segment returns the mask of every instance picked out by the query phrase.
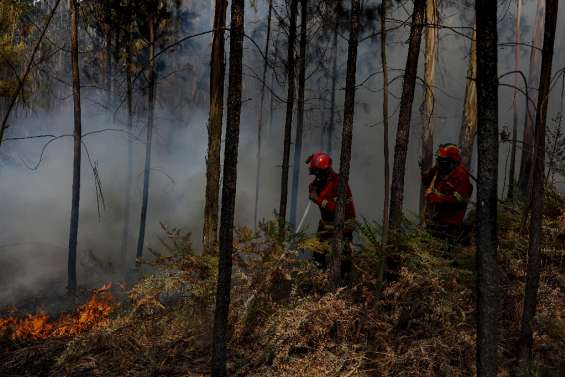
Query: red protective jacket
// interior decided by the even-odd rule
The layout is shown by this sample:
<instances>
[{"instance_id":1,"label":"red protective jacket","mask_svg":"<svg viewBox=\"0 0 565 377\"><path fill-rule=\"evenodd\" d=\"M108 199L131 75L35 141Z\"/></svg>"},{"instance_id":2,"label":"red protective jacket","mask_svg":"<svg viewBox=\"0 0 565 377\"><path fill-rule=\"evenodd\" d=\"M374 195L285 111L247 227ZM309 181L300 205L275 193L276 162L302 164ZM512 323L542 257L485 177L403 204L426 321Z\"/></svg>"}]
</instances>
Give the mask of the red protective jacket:
<instances>
[{"instance_id":1,"label":"red protective jacket","mask_svg":"<svg viewBox=\"0 0 565 377\"><path fill-rule=\"evenodd\" d=\"M328 179L323 182L321 182L316 179L312 182L311 187L313 187L318 195L318 199L315 203L319 206L321 213L322 221L330 223L335 220L335 214L337 206L337 195L339 180L339 175L332 171L329 175ZM356 214L351 191L349 185L346 185L346 191L347 201L345 211L345 221L355 219Z\"/></svg>"},{"instance_id":2,"label":"red protective jacket","mask_svg":"<svg viewBox=\"0 0 565 377\"><path fill-rule=\"evenodd\" d=\"M469 176L465 169L462 165L458 165L452 172L445 176L440 176L435 168L431 169L428 173L424 175L423 181L427 188L426 195L426 209L433 223L443 225L456 225L461 224L465 216L468 201L471 197L473 191L473 187L470 181Z\"/></svg>"}]
</instances>

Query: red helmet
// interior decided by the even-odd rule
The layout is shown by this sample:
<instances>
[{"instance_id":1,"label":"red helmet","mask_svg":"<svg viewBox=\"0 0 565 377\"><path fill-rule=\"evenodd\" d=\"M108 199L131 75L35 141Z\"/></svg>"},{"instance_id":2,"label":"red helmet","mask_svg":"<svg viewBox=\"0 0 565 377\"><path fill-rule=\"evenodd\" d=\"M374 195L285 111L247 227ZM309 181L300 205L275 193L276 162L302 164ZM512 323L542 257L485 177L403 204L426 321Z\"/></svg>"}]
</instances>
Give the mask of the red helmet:
<instances>
[{"instance_id":1,"label":"red helmet","mask_svg":"<svg viewBox=\"0 0 565 377\"><path fill-rule=\"evenodd\" d=\"M324 170L330 168L332 165L332 158L327 154L323 152L317 152L308 157L308 158L305 163L309 164L309 169L320 169Z\"/></svg>"},{"instance_id":2,"label":"red helmet","mask_svg":"<svg viewBox=\"0 0 565 377\"><path fill-rule=\"evenodd\" d=\"M436 157L439 158L448 158L452 160L452 161L461 162L462 158L461 157L460 150L458 146L454 144L442 144L441 146L440 144Z\"/></svg>"}]
</instances>

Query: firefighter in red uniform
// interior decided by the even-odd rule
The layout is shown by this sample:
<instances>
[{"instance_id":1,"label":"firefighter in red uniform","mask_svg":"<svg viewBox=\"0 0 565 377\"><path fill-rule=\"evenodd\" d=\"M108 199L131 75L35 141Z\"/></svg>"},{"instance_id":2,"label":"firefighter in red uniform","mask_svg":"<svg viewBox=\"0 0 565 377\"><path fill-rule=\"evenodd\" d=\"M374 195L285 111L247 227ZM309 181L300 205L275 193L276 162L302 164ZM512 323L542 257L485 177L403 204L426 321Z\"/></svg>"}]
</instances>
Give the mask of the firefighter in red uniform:
<instances>
[{"instance_id":1,"label":"firefighter in red uniform","mask_svg":"<svg viewBox=\"0 0 565 377\"><path fill-rule=\"evenodd\" d=\"M320 208L321 218L318 228L318 238L322 241L330 241L334 235L334 224L337 205L337 195L339 180L339 175L332 169L332 159L328 154L321 152L316 152L305 161L309 166L310 174L315 176L314 180L309 186L309 198ZM346 192L345 226L343 234L344 244L342 267L342 275L348 274L351 270L351 249L350 244L353 237L354 222L356 214L351 191L349 185L346 185ZM314 259L321 267L325 269L327 265L325 253L314 252Z\"/></svg>"},{"instance_id":2,"label":"firefighter in red uniform","mask_svg":"<svg viewBox=\"0 0 565 377\"><path fill-rule=\"evenodd\" d=\"M465 232L463 224L468 202L471 197L473 189L468 173L461 163L460 149L454 144L444 144L439 146L436 158L436 165L422 176L423 184L427 188L425 193L426 215L427 228L431 234L443 239L447 239L451 245L461 240Z\"/></svg>"}]
</instances>

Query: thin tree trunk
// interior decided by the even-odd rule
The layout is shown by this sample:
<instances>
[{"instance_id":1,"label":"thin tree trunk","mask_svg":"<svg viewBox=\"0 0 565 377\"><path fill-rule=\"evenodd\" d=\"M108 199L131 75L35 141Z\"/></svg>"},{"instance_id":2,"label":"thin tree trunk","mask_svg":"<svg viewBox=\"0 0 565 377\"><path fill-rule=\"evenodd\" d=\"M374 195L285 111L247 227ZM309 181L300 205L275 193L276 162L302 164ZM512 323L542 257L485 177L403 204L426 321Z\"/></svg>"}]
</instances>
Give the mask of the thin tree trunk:
<instances>
[{"instance_id":1,"label":"thin tree trunk","mask_svg":"<svg viewBox=\"0 0 565 377\"><path fill-rule=\"evenodd\" d=\"M336 99L336 90L338 75L337 63L338 59L338 36L339 16L336 5L335 14L335 21L333 37L332 48L332 65L330 103L330 116L327 133L327 153L330 154L332 153L333 145L333 141L335 129L335 119L336 111L335 107Z\"/></svg>"},{"instance_id":2,"label":"thin tree trunk","mask_svg":"<svg viewBox=\"0 0 565 377\"><path fill-rule=\"evenodd\" d=\"M409 41L408 54L404 76L400 107L395 149L391 188L390 229L395 235L400 229L403 215L402 213L404 190L404 180L411 118L420 49L422 33L425 18L426 0L415 0Z\"/></svg>"},{"instance_id":3,"label":"thin tree trunk","mask_svg":"<svg viewBox=\"0 0 565 377\"><path fill-rule=\"evenodd\" d=\"M388 106L389 96L388 69L386 53L386 9L387 3L383 1L380 14L381 22L381 61L383 73L383 101L382 105L383 117L383 141L384 163L384 193L383 216L383 231L382 246L388 245L389 221L390 193L390 167L389 144L389 125L388 118L389 104ZM382 267L384 269L384 263Z\"/></svg>"},{"instance_id":4,"label":"thin tree trunk","mask_svg":"<svg viewBox=\"0 0 565 377\"><path fill-rule=\"evenodd\" d=\"M507 196L509 200L515 200L515 175L517 147L518 121L518 109L517 100L519 93L518 88L518 75L515 75L514 86L515 86L513 102L513 128L512 135L511 154L509 174L509 184ZM521 26L522 0L517 0L517 5L515 33L515 70L520 71L520 47L519 43L521 42Z\"/></svg>"},{"instance_id":5,"label":"thin tree trunk","mask_svg":"<svg viewBox=\"0 0 565 377\"><path fill-rule=\"evenodd\" d=\"M461 149L462 161L463 165L470 169L472 161L473 148L477 131L477 104L476 81L477 64L476 59L476 31L473 31L472 36L466 85L464 104L463 119L459 136L459 145Z\"/></svg>"},{"instance_id":6,"label":"thin tree trunk","mask_svg":"<svg viewBox=\"0 0 565 377\"><path fill-rule=\"evenodd\" d=\"M531 97L532 101L528 101L527 111L524 122L524 127L522 145L522 151L518 185L519 197L523 199L527 199L529 188L531 183L533 158L534 130L533 124L534 118L530 114L535 114L536 110L530 103L536 101L536 94L532 91L528 91ZM537 85L539 78L539 68L541 56L540 50L542 42L545 4L545 0L537 0L537 11L530 58L528 80L528 87L533 88Z\"/></svg>"},{"instance_id":7,"label":"thin tree trunk","mask_svg":"<svg viewBox=\"0 0 565 377\"><path fill-rule=\"evenodd\" d=\"M140 262L143 255L144 240L145 236L148 203L150 176L153 126L156 91L156 77L155 46L155 30L156 26L155 21L155 14L151 14L149 18L149 76L148 107L148 120L146 134L146 152L144 170L143 193L139 232L136 257L136 263Z\"/></svg>"},{"instance_id":8,"label":"thin tree trunk","mask_svg":"<svg viewBox=\"0 0 565 377\"><path fill-rule=\"evenodd\" d=\"M133 148L131 134L133 131L133 91L132 72L133 68L132 59L132 49L131 45L132 39L132 30L133 24L131 19L129 19L128 24L126 47L126 85L127 125L128 134L127 149L127 173L125 195L124 220L122 233L121 252L122 264L126 267L129 233L131 201L131 191L133 176ZM131 11L131 0L128 3L128 10Z\"/></svg>"},{"instance_id":9,"label":"thin tree trunk","mask_svg":"<svg viewBox=\"0 0 565 377\"><path fill-rule=\"evenodd\" d=\"M78 4L77 0L70 0L71 41L71 59L72 69L74 116L74 131L73 135L74 141L72 200L70 225L69 240L68 265L68 283L67 288L74 291L77 287L76 267L79 218L80 189L81 159L81 149L82 145L81 137L82 133L81 128L81 111L80 88L79 62L78 57Z\"/></svg>"},{"instance_id":10,"label":"thin tree trunk","mask_svg":"<svg viewBox=\"0 0 565 377\"><path fill-rule=\"evenodd\" d=\"M274 41L274 58L273 67L274 67L271 73L271 90L272 92L274 90L275 78L276 77L275 70L277 65L278 57L278 39L277 39L275 40ZM274 97L271 92L270 95L270 99L269 122L269 138L273 137L272 136L273 127L274 107Z\"/></svg>"},{"instance_id":11,"label":"thin tree trunk","mask_svg":"<svg viewBox=\"0 0 565 377\"><path fill-rule=\"evenodd\" d=\"M351 20L348 51L344 111L344 118L342 134L342 141L340 157L339 181L337 195L337 204L335 220L335 236L332 248L332 253L330 263L330 276L334 287L337 288L340 283L341 277L341 255L344 245L343 237L346 202L347 198L346 189L349 178L351 156L355 102L356 69L357 61L358 37L360 25L360 0L351 0Z\"/></svg>"},{"instance_id":12,"label":"thin tree trunk","mask_svg":"<svg viewBox=\"0 0 565 377\"><path fill-rule=\"evenodd\" d=\"M299 67L297 113L297 123L295 136L292 185L292 190L290 216L290 223L296 225L296 219L299 185L300 167L302 163L302 144L304 120L305 83L306 59L307 35L307 12L308 0L301 0L302 7L301 10L301 30Z\"/></svg>"},{"instance_id":13,"label":"thin tree trunk","mask_svg":"<svg viewBox=\"0 0 565 377\"><path fill-rule=\"evenodd\" d=\"M224 34L227 2L223 0L216 0L214 23L214 33L211 57L210 90L210 104L208 128L208 155L206 161L206 195L203 234L203 250L205 255L216 255L218 246L217 241L219 201L221 158L221 144L223 113L224 81L225 64L224 59L224 49L225 41Z\"/></svg>"},{"instance_id":14,"label":"thin tree trunk","mask_svg":"<svg viewBox=\"0 0 565 377\"><path fill-rule=\"evenodd\" d=\"M541 251L544 193L545 147L545 134L549 94L550 90L553 54L558 11L558 0L547 0L545 11L545 26L540 79L539 86L535 130L535 144L533 186L531 198L532 208L528 254L528 259L525 294L520 335L518 345L518 359L523 361L532 359L532 352L534 319L536 312L540 272L540 261Z\"/></svg>"},{"instance_id":15,"label":"thin tree trunk","mask_svg":"<svg viewBox=\"0 0 565 377\"><path fill-rule=\"evenodd\" d=\"M226 340L229 312L231 281L233 245L233 232L236 192L238 148L242 90L242 70L244 23L244 0L232 0L231 13L229 80L227 112L227 122L224 158L220 236L220 248L213 338L212 377L223 377L227 375L226 366Z\"/></svg>"},{"instance_id":16,"label":"thin tree trunk","mask_svg":"<svg viewBox=\"0 0 565 377\"><path fill-rule=\"evenodd\" d=\"M109 111L111 110L112 92L112 26L111 22L112 18L111 0L106 0L104 8L105 8L106 37L105 55L106 61L106 84L105 82L106 90L106 105Z\"/></svg>"},{"instance_id":17,"label":"thin tree trunk","mask_svg":"<svg viewBox=\"0 0 565 377\"><path fill-rule=\"evenodd\" d=\"M498 109L497 36L497 3L490 0L477 0L475 4L476 10L477 52L477 131L478 157L477 228L476 236L477 254L477 334L476 342L477 372L478 377L495 377L497 373L497 335L496 314L499 303L497 299L498 284L496 255L497 251L497 190L498 168Z\"/></svg>"},{"instance_id":18,"label":"thin tree trunk","mask_svg":"<svg viewBox=\"0 0 565 377\"><path fill-rule=\"evenodd\" d=\"M286 231L286 219L288 192L288 182L291 138L293 110L295 94L295 63L294 48L296 37L296 20L297 16L298 0L291 0L290 9L290 15L287 62L288 78L288 88L286 114L283 147L283 156L281 180L281 192L279 212L279 239L281 242L284 240Z\"/></svg>"},{"instance_id":19,"label":"thin tree trunk","mask_svg":"<svg viewBox=\"0 0 565 377\"><path fill-rule=\"evenodd\" d=\"M424 90L424 101L422 121L422 150L421 171L425 172L432 168L434 159L433 154L433 145L434 147L433 132L434 128L433 121L433 113L435 101L434 97L433 88L435 77L435 69L438 44L438 12L436 0L428 0L426 4L426 27L425 31L424 78L425 85ZM420 222L424 224L425 208L425 198L424 196L426 188L421 183L420 192L420 204L419 208Z\"/></svg>"},{"instance_id":20,"label":"thin tree trunk","mask_svg":"<svg viewBox=\"0 0 565 377\"><path fill-rule=\"evenodd\" d=\"M270 40L271 30L272 8L273 10L272 0L269 0L268 16L267 21L267 30L264 55L263 73L262 76L260 98L260 105L258 114L257 135L257 153L256 157L257 163L255 192L254 215L254 229L257 229L258 215L261 174L261 164L262 160L261 156L262 138L263 108L265 96L266 79L268 64L268 59Z\"/></svg>"},{"instance_id":21,"label":"thin tree trunk","mask_svg":"<svg viewBox=\"0 0 565 377\"><path fill-rule=\"evenodd\" d=\"M325 111L325 100L324 93L322 89L322 80L321 77L318 81L318 88L319 98L318 98L320 117L320 125L321 127L320 132L320 136L319 149L323 151L326 135L326 130L327 124L326 126Z\"/></svg>"}]
</instances>

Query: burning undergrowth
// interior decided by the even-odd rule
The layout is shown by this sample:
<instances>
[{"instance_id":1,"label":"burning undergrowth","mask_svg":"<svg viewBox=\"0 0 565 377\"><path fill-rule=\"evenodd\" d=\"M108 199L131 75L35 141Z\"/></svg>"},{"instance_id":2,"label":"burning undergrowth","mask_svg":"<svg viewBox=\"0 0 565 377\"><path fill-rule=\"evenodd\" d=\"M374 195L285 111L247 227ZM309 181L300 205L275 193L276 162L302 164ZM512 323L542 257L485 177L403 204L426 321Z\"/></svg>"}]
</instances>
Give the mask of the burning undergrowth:
<instances>
[{"instance_id":1,"label":"burning undergrowth","mask_svg":"<svg viewBox=\"0 0 565 377\"><path fill-rule=\"evenodd\" d=\"M332 291L325 274L304 258L300 249L326 249L316 241L300 236L291 241L298 251L290 251L277 243L276 223L263 223L257 233L245 228L236 231L228 368L233 376L467 376L475 373L475 327L474 246L463 247L447 257L443 245L417 229L409 232L399 253L384 258L379 252L377 230L372 224L362 226L366 240L354 249L354 272L350 288ZM154 272L144 278L130 290L128 299L111 313L98 309L100 321L86 330L54 336L59 325L52 324L47 338L39 331L39 339L4 353L0 360L12 375L83 376L209 375L217 259L213 256L199 256L192 251L189 234L164 226L165 236L161 250L155 250ZM535 365L540 376L557 376L563 366L565 343L563 252L564 214L546 218L546 244L535 337ZM500 268L502 288L499 327L501 375L510 375L513 367L513 349L518 333L525 274L526 241L514 214L501 217ZM383 275L379 273L383 260L388 262Z\"/></svg>"},{"instance_id":2,"label":"burning undergrowth","mask_svg":"<svg viewBox=\"0 0 565 377\"><path fill-rule=\"evenodd\" d=\"M48 314L40 312L35 314L28 314L23 318L15 315L7 317L0 318L0 338L8 338L13 342L21 342L30 340L45 339L53 337L65 337L74 336L90 330L96 326L106 326L109 322L109 316L115 308L112 294L110 290L112 284L107 284L101 288L94 290L86 303L78 307L74 313L65 313L55 320L51 320Z\"/></svg>"}]
</instances>

